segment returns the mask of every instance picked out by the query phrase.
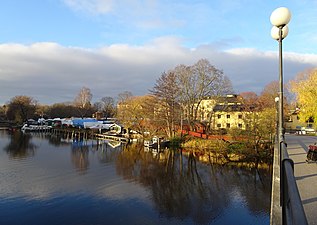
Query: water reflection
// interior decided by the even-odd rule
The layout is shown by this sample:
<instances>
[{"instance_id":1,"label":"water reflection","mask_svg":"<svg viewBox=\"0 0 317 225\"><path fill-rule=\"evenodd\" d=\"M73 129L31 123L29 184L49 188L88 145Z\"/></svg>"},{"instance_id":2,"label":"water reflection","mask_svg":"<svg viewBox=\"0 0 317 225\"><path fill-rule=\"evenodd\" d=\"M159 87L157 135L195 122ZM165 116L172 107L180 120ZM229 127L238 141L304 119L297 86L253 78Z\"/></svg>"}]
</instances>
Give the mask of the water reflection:
<instances>
[{"instance_id":1,"label":"water reflection","mask_svg":"<svg viewBox=\"0 0 317 225\"><path fill-rule=\"evenodd\" d=\"M71 160L73 164L77 170L80 174L85 174L85 173L89 167L89 157L88 159L89 153L89 147L82 141L74 141L72 144L71 156Z\"/></svg>"},{"instance_id":2,"label":"water reflection","mask_svg":"<svg viewBox=\"0 0 317 225\"><path fill-rule=\"evenodd\" d=\"M120 152L116 162L117 173L121 175L125 179L137 181L151 190L153 200L159 212L168 217L176 217L182 219L191 217L195 223L204 224L214 220L237 198L249 208L252 212L261 213L264 211L269 211L269 197L270 190L269 179L264 185L263 180L255 169L248 170L237 168L232 168L224 166L211 164L207 167L197 161L195 157L191 154L187 157L183 156L180 151L166 151L162 153L154 154L148 153L143 151L142 147L129 147Z\"/></svg>"},{"instance_id":3,"label":"water reflection","mask_svg":"<svg viewBox=\"0 0 317 225\"><path fill-rule=\"evenodd\" d=\"M170 151L158 152L144 151L144 145L122 145L114 142L98 141L75 141L58 137L35 135L33 139L28 135L21 135L17 132L16 137L11 136L11 142L4 148L8 154L18 156L33 155L35 159L28 163L23 163L15 160L7 161L7 157L0 158L5 166L0 171L0 195L11 196L13 200L19 196L30 196L33 201L36 195L46 199L44 204L37 200L38 208L43 209L48 205L52 205L56 211L56 215L65 214L79 210L84 206L90 209L95 209L96 201L100 202L98 207L103 214L91 212L91 218L95 217L110 224L118 224L118 217L131 218L132 224L138 224L139 218L147 218L155 224L166 224L161 222L171 221L170 224L176 223L183 224L258 224L257 216L261 217L260 225L268 223L270 200L270 170L257 168L248 169L201 162L191 153L184 155L181 151ZM66 205L67 210L59 211L60 205ZM21 204L22 209L29 207L28 202ZM35 156L36 145L31 143L36 143L40 149ZM105 211L113 215L113 221L110 221L109 216ZM11 205L11 202L3 200L4 205ZM24 149L22 153L14 149ZM90 224L99 224L92 220ZM76 195L76 199L68 198ZM67 204L63 200L70 199ZM131 221L125 220L127 224ZM247 219L243 219L244 215Z\"/></svg>"},{"instance_id":4,"label":"water reflection","mask_svg":"<svg viewBox=\"0 0 317 225\"><path fill-rule=\"evenodd\" d=\"M13 132L10 136L10 141L8 145L4 147L5 152L6 151L10 158L17 159L21 159L29 157L34 156L37 146L31 142L32 138L32 136L28 134L24 134L21 132Z\"/></svg>"}]
</instances>

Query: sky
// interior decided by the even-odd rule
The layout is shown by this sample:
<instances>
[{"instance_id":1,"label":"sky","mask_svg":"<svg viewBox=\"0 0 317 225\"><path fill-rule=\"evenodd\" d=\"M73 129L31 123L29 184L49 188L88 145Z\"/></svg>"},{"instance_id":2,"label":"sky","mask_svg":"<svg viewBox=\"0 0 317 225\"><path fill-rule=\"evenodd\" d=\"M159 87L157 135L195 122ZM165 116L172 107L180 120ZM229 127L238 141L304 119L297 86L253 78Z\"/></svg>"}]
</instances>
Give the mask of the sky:
<instances>
[{"instance_id":1,"label":"sky","mask_svg":"<svg viewBox=\"0 0 317 225\"><path fill-rule=\"evenodd\" d=\"M270 33L271 29L270 16L273 10L281 6L289 8L292 14L288 35L283 41L284 77L285 84L299 73L317 66L317 0L166 0L2 0L0 10L0 104L7 104L15 95L28 95L42 104L49 104L73 101L83 86L90 89L95 102L106 96L117 97L119 93L130 91L134 95L144 95L148 93L162 73L172 69L181 64L193 65L200 59L206 59L231 80L235 93L250 91L260 94L267 83L278 80L278 42L272 39Z\"/></svg>"}]
</instances>

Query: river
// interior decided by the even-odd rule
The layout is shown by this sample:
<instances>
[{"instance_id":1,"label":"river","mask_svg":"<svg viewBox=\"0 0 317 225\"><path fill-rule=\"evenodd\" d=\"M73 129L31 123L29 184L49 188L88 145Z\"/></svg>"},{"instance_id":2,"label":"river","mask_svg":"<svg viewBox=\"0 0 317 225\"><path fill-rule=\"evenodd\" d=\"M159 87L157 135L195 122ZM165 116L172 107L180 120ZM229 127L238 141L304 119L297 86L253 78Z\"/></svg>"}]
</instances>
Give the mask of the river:
<instances>
[{"instance_id":1,"label":"river","mask_svg":"<svg viewBox=\"0 0 317 225\"><path fill-rule=\"evenodd\" d=\"M200 224L223 225L229 224L240 225L269 224L271 181L271 174L269 169L259 169L241 168L233 166L224 166L200 162L194 157L183 154L179 151L166 151L160 154L148 151L139 145L119 145L118 143L92 140L81 142L76 142L48 134L24 134L20 132L15 132L11 134L4 130L0 130L0 224L7 225L62 225L72 225L133 224L137 225L148 224Z\"/></svg>"}]
</instances>

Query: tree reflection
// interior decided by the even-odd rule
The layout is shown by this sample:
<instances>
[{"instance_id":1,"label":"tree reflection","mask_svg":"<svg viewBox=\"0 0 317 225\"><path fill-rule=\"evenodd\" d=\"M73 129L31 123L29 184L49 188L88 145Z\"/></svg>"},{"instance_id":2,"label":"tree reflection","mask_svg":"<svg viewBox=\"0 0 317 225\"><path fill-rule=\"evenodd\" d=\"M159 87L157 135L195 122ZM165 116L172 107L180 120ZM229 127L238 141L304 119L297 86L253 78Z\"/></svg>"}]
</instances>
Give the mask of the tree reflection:
<instances>
[{"instance_id":1,"label":"tree reflection","mask_svg":"<svg viewBox=\"0 0 317 225\"><path fill-rule=\"evenodd\" d=\"M32 136L29 134L22 134L24 133L17 131L19 132L13 132L11 135L10 143L5 147L4 148L4 149L8 154L11 158L18 159L26 158L32 156L34 156L37 146L31 142Z\"/></svg>"},{"instance_id":2,"label":"tree reflection","mask_svg":"<svg viewBox=\"0 0 317 225\"><path fill-rule=\"evenodd\" d=\"M89 167L89 157L88 159L89 153L89 146L83 143L85 142L81 141L74 141L72 145L71 158L72 163L80 174L85 174Z\"/></svg>"},{"instance_id":3,"label":"tree reflection","mask_svg":"<svg viewBox=\"0 0 317 225\"><path fill-rule=\"evenodd\" d=\"M213 164L206 165L198 162L191 152L186 157L179 151L165 151L154 156L149 152L144 152L143 147L134 146L126 148L119 153L116 163L117 173L125 179L137 181L151 190L152 194L152 198L159 212L167 217L176 217L182 219L191 218L195 223L202 224L208 223L212 221L222 213L235 198L240 198L245 199L246 205L252 212L257 213L263 212L263 208L269 212L270 200L270 184L263 185L264 180L260 180L259 173L254 173L254 170L249 170L224 166Z\"/></svg>"}]
</instances>

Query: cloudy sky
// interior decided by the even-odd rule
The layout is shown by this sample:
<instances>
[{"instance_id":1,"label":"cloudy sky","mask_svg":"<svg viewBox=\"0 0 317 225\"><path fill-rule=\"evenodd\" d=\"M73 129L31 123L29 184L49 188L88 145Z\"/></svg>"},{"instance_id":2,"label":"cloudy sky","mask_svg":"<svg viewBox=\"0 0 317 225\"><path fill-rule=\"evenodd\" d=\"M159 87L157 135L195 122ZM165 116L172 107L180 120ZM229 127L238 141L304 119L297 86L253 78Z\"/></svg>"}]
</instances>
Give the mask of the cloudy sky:
<instances>
[{"instance_id":1,"label":"cloudy sky","mask_svg":"<svg viewBox=\"0 0 317 225\"><path fill-rule=\"evenodd\" d=\"M259 94L265 85L274 80L278 80L278 43L270 37L271 26L269 18L274 9L281 6L288 7L292 13L288 37L283 41L285 82L295 77L299 72L317 66L317 0L168 0L2 0L0 10L0 104L4 104L17 95L31 96L43 104L72 101L83 86L90 88L93 95L93 101L98 101L101 97L108 96L116 97L120 92L129 91L136 95L146 94L154 85L157 78L164 72L180 64L191 65L204 57L217 68L223 70L232 82L236 93L253 90Z\"/></svg>"}]
</instances>

